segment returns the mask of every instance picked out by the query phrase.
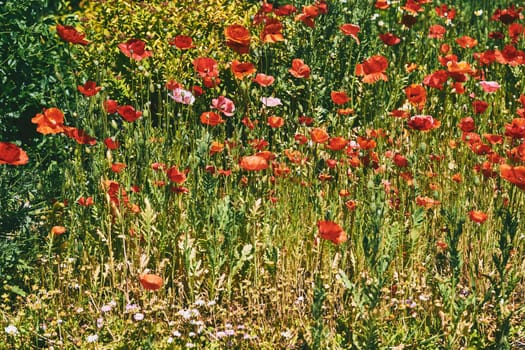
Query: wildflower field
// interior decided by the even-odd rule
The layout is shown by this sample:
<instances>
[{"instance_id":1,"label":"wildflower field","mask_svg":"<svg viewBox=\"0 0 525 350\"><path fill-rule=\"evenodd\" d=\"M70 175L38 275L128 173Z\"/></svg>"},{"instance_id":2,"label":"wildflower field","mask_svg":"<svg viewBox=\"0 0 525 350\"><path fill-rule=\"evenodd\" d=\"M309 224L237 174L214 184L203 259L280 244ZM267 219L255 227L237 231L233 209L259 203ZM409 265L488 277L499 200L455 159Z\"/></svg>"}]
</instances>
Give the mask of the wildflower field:
<instances>
[{"instance_id":1,"label":"wildflower field","mask_svg":"<svg viewBox=\"0 0 525 350\"><path fill-rule=\"evenodd\" d=\"M159 1L103 0L83 1L9 0L0 2L0 47L2 51L0 110L0 349L525 349L525 3L519 1L433 0L193 0Z\"/></svg>"}]
</instances>

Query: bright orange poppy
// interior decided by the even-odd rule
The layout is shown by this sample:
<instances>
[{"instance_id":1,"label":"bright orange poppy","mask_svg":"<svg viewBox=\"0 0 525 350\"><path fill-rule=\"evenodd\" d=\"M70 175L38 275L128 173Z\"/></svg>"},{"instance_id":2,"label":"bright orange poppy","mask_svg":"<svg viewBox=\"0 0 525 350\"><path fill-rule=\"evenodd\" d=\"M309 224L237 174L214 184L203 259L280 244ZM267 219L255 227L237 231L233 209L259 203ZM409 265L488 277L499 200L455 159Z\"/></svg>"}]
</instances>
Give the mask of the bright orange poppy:
<instances>
[{"instance_id":1,"label":"bright orange poppy","mask_svg":"<svg viewBox=\"0 0 525 350\"><path fill-rule=\"evenodd\" d=\"M376 55L371 57L362 63L356 65L355 72L356 76L363 76L363 83L374 83L380 80L388 81L388 77L386 76L385 72L388 66L388 62L387 58L381 55Z\"/></svg>"},{"instance_id":2,"label":"bright orange poppy","mask_svg":"<svg viewBox=\"0 0 525 350\"><path fill-rule=\"evenodd\" d=\"M323 129L319 128L313 128L310 133L311 138L313 142L318 143L325 143L328 141L329 137L328 133Z\"/></svg>"},{"instance_id":3,"label":"bright orange poppy","mask_svg":"<svg viewBox=\"0 0 525 350\"><path fill-rule=\"evenodd\" d=\"M282 117L274 116L270 116L267 118L267 122L270 127L275 128L279 128L283 126L285 121L284 120Z\"/></svg>"},{"instance_id":4,"label":"bright orange poppy","mask_svg":"<svg viewBox=\"0 0 525 350\"><path fill-rule=\"evenodd\" d=\"M56 236L64 234L66 232L66 228L63 226L53 226L51 229L51 233Z\"/></svg>"},{"instance_id":5,"label":"bright orange poppy","mask_svg":"<svg viewBox=\"0 0 525 350\"><path fill-rule=\"evenodd\" d=\"M121 172L127 167L126 164L118 162L111 164L111 170L116 173L120 173Z\"/></svg>"},{"instance_id":6,"label":"bright orange poppy","mask_svg":"<svg viewBox=\"0 0 525 350\"><path fill-rule=\"evenodd\" d=\"M224 149L224 144L217 141L213 141L210 147L210 152L212 155L218 153L222 152Z\"/></svg>"},{"instance_id":7,"label":"bright orange poppy","mask_svg":"<svg viewBox=\"0 0 525 350\"><path fill-rule=\"evenodd\" d=\"M500 173L501 177L510 182L518 186L520 189L525 190L525 166L517 166L515 167L508 164L500 164Z\"/></svg>"},{"instance_id":8,"label":"bright orange poppy","mask_svg":"<svg viewBox=\"0 0 525 350\"><path fill-rule=\"evenodd\" d=\"M514 118L510 124L505 124L505 136L507 136L518 139L521 138L525 138L525 118Z\"/></svg>"},{"instance_id":9,"label":"bright orange poppy","mask_svg":"<svg viewBox=\"0 0 525 350\"><path fill-rule=\"evenodd\" d=\"M139 280L143 288L147 290L154 291L158 290L162 287L163 283L163 279L159 275L153 274L142 274L139 276Z\"/></svg>"},{"instance_id":10,"label":"bright orange poppy","mask_svg":"<svg viewBox=\"0 0 525 350\"><path fill-rule=\"evenodd\" d=\"M319 232L319 236L324 239L332 241L335 245L343 243L347 241L347 236L346 232L342 229L340 225L332 221L318 221L317 224Z\"/></svg>"},{"instance_id":11,"label":"bright orange poppy","mask_svg":"<svg viewBox=\"0 0 525 350\"><path fill-rule=\"evenodd\" d=\"M423 109L424 105L425 105L427 96L425 88L421 85L417 84L412 84L406 88L405 89L405 93L409 102L413 105L417 107L419 109Z\"/></svg>"},{"instance_id":12,"label":"bright orange poppy","mask_svg":"<svg viewBox=\"0 0 525 350\"><path fill-rule=\"evenodd\" d=\"M245 54L249 53L249 49L251 37L249 30L243 26L238 24L234 24L226 27L224 32L226 39L226 45L233 49L235 51L241 54Z\"/></svg>"},{"instance_id":13,"label":"bright orange poppy","mask_svg":"<svg viewBox=\"0 0 525 350\"><path fill-rule=\"evenodd\" d=\"M487 220L488 216L487 214L481 211L478 211L472 210L470 211L469 212L469 218L473 221L480 224L483 223Z\"/></svg>"},{"instance_id":14,"label":"bright orange poppy","mask_svg":"<svg viewBox=\"0 0 525 350\"><path fill-rule=\"evenodd\" d=\"M328 143L327 148L333 151L337 151L342 150L348 145L348 140L344 139L346 138L340 137L339 136L337 137L330 138Z\"/></svg>"},{"instance_id":15,"label":"bright orange poppy","mask_svg":"<svg viewBox=\"0 0 525 350\"><path fill-rule=\"evenodd\" d=\"M203 112L200 117L200 120L203 124L211 126L215 126L220 124L224 122L220 115L214 112Z\"/></svg>"},{"instance_id":16,"label":"bright orange poppy","mask_svg":"<svg viewBox=\"0 0 525 350\"><path fill-rule=\"evenodd\" d=\"M231 64L231 68L232 72L237 79L241 80L245 78L247 76L252 74L256 72L256 68L255 67L252 63L248 62L240 62L236 60L233 60Z\"/></svg>"},{"instance_id":17,"label":"bright orange poppy","mask_svg":"<svg viewBox=\"0 0 525 350\"><path fill-rule=\"evenodd\" d=\"M268 168L268 164L267 160L263 157L258 155L254 155L250 156L246 156L241 158L239 165L242 169L250 171L259 171Z\"/></svg>"},{"instance_id":18,"label":"bright orange poppy","mask_svg":"<svg viewBox=\"0 0 525 350\"><path fill-rule=\"evenodd\" d=\"M53 134L62 133L64 130L63 126L64 120L64 115L62 111L57 108L53 107L48 109L45 109L43 114L36 114L36 116L31 119L32 123L37 124L37 132L44 134Z\"/></svg>"},{"instance_id":19,"label":"bright orange poppy","mask_svg":"<svg viewBox=\"0 0 525 350\"><path fill-rule=\"evenodd\" d=\"M475 39L468 36L464 36L459 38L458 38L455 40L457 44L463 48L471 48L475 47L478 43L479 42Z\"/></svg>"},{"instance_id":20,"label":"bright orange poppy","mask_svg":"<svg viewBox=\"0 0 525 350\"><path fill-rule=\"evenodd\" d=\"M345 91L332 91L331 94L331 98L335 105L342 105L348 102L350 99L347 95Z\"/></svg>"},{"instance_id":21,"label":"bright orange poppy","mask_svg":"<svg viewBox=\"0 0 525 350\"><path fill-rule=\"evenodd\" d=\"M265 25L260 35L261 39L264 43L274 43L284 41L284 36L283 38L282 31L283 27L281 23L278 19L274 18L269 18L265 21Z\"/></svg>"}]
</instances>

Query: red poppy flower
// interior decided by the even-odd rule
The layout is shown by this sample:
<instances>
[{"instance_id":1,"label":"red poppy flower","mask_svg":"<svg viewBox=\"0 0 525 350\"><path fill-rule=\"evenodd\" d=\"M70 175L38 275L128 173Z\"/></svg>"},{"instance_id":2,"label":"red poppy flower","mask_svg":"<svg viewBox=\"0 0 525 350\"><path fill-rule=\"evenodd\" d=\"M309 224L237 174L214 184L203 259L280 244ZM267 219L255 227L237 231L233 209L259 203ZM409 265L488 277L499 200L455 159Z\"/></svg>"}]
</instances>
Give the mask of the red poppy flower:
<instances>
[{"instance_id":1,"label":"red poppy flower","mask_svg":"<svg viewBox=\"0 0 525 350\"><path fill-rule=\"evenodd\" d=\"M393 158L393 161L395 165L401 168L408 167L408 162L407 158L402 155L398 153L396 153Z\"/></svg>"},{"instance_id":2,"label":"red poppy flower","mask_svg":"<svg viewBox=\"0 0 525 350\"><path fill-rule=\"evenodd\" d=\"M214 126L218 125L224 122L220 115L214 112L203 112L200 117L200 121L205 125Z\"/></svg>"},{"instance_id":3,"label":"red poppy flower","mask_svg":"<svg viewBox=\"0 0 525 350\"><path fill-rule=\"evenodd\" d=\"M119 173L127 167L126 164L116 162L118 163L115 163L111 164L111 170L116 173Z\"/></svg>"},{"instance_id":4,"label":"red poppy flower","mask_svg":"<svg viewBox=\"0 0 525 350\"><path fill-rule=\"evenodd\" d=\"M140 118L142 116L142 112L138 111L136 111L133 106L128 105L124 105L126 106L122 106L118 107L117 111L120 116L125 120L128 122L133 122Z\"/></svg>"},{"instance_id":5,"label":"red poppy flower","mask_svg":"<svg viewBox=\"0 0 525 350\"><path fill-rule=\"evenodd\" d=\"M360 26L359 25L351 24L344 24L339 27L339 28L341 32L345 35L352 37L356 42L358 44L360 44L360 41L358 37L358 34L360 30Z\"/></svg>"},{"instance_id":6,"label":"red poppy flower","mask_svg":"<svg viewBox=\"0 0 525 350\"><path fill-rule=\"evenodd\" d=\"M429 115L415 115L410 118L407 124L409 128L416 130L422 131L426 131L434 129L440 126L440 122L436 120L431 116Z\"/></svg>"},{"instance_id":7,"label":"red poppy flower","mask_svg":"<svg viewBox=\"0 0 525 350\"><path fill-rule=\"evenodd\" d=\"M147 290L154 291L158 290L162 287L163 283L163 278L155 274L142 274L139 276L139 280L143 288Z\"/></svg>"},{"instance_id":8,"label":"red poppy flower","mask_svg":"<svg viewBox=\"0 0 525 350\"><path fill-rule=\"evenodd\" d=\"M458 38L455 40L458 45L463 48L471 48L475 47L478 43L479 42L475 39L468 36L464 36L460 38Z\"/></svg>"},{"instance_id":9,"label":"red poppy flower","mask_svg":"<svg viewBox=\"0 0 525 350\"><path fill-rule=\"evenodd\" d=\"M509 37L511 38L513 44L515 44L519 41L519 37L524 35L525 33L525 29L523 25L519 23L512 23L508 28Z\"/></svg>"},{"instance_id":10,"label":"red poppy flower","mask_svg":"<svg viewBox=\"0 0 525 350\"><path fill-rule=\"evenodd\" d=\"M340 225L332 221L318 221L317 223L319 235L322 239L325 239L330 241L337 245L343 243L347 241L347 236L346 232L342 229Z\"/></svg>"},{"instance_id":11,"label":"red poppy flower","mask_svg":"<svg viewBox=\"0 0 525 350\"><path fill-rule=\"evenodd\" d=\"M218 67L217 63L214 59L206 57L201 57L194 59L193 62L192 61L194 68L201 77L201 78L210 77L217 77L219 73L218 71Z\"/></svg>"},{"instance_id":12,"label":"red poppy flower","mask_svg":"<svg viewBox=\"0 0 525 350\"><path fill-rule=\"evenodd\" d=\"M503 142L503 138L501 135L493 134L483 134L482 136L491 144L502 144Z\"/></svg>"},{"instance_id":13,"label":"red poppy flower","mask_svg":"<svg viewBox=\"0 0 525 350\"><path fill-rule=\"evenodd\" d=\"M428 37L429 38L443 39L446 32L446 28L440 25L432 25L431 27L430 25Z\"/></svg>"},{"instance_id":14,"label":"red poppy flower","mask_svg":"<svg viewBox=\"0 0 525 350\"><path fill-rule=\"evenodd\" d=\"M307 26L311 28L314 28L315 24L314 22L314 18L318 16L320 12L318 7L315 5L308 5L303 7L302 12L302 13L296 16L295 19L297 21L301 21Z\"/></svg>"},{"instance_id":15,"label":"red poppy flower","mask_svg":"<svg viewBox=\"0 0 525 350\"><path fill-rule=\"evenodd\" d=\"M348 140L344 139L346 138L341 137L337 136L339 137L334 137L329 139L328 144L326 147L331 150L333 151L337 151L342 150L348 145Z\"/></svg>"},{"instance_id":16,"label":"red poppy flower","mask_svg":"<svg viewBox=\"0 0 525 350\"><path fill-rule=\"evenodd\" d=\"M513 148L509 151L507 152L508 158L516 162L525 162L525 142L522 143L522 144L518 146Z\"/></svg>"},{"instance_id":17,"label":"red poppy flower","mask_svg":"<svg viewBox=\"0 0 525 350\"><path fill-rule=\"evenodd\" d=\"M179 169L175 166L168 168L166 172L166 173L169 179L173 182L179 184L181 184L185 182L187 178L187 176L186 178L187 172L183 172L178 170Z\"/></svg>"},{"instance_id":18,"label":"red poppy flower","mask_svg":"<svg viewBox=\"0 0 525 350\"><path fill-rule=\"evenodd\" d=\"M8 142L0 142L0 164L5 164L18 166L19 165L24 165L28 163L28 158L27 153L20 148L16 145Z\"/></svg>"},{"instance_id":19,"label":"red poppy flower","mask_svg":"<svg viewBox=\"0 0 525 350\"><path fill-rule=\"evenodd\" d=\"M221 143L217 141L213 141L210 147L210 154L213 155L217 153L219 153L223 151L224 149L224 144Z\"/></svg>"},{"instance_id":20,"label":"red poppy flower","mask_svg":"<svg viewBox=\"0 0 525 350\"><path fill-rule=\"evenodd\" d=\"M118 46L121 51L125 56L133 59L139 61L148 57L152 56L152 51L145 51L145 42L139 39L131 39L124 43L118 44Z\"/></svg>"},{"instance_id":21,"label":"red poppy flower","mask_svg":"<svg viewBox=\"0 0 525 350\"><path fill-rule=\"evenodd\" d=\"M118 108L119 106L117 102L117 101L109 99L103 102L103 107L106 112L106 113L110 114L117 113Z\"/></svg>"},{"instance_id":22,"label":"red poppy flower","mask_svg":"<svg viewBox=\"0 0 525 350\"><path fill-rule=\"evenodd\" d=\"M226 39L226 45L233 49L235 51L240 54L245 54L249 53L249 49L251 37L249 30L243 26L238 24L233 24L225 28L224 32Z\"/></svg>"},{"instance_id":23,"label":"red poppy flower","mask_svg":"<svg viewBox=\"0 0 525 350\"><path fill-rule=\"evenodd\" d=\"M516 9L515 5L511 5L509 8L503 9L498 9L496 10L491 18L494 21L499 21L507 25L512 23L518 19L520 18L520 13L523 9L521 8Z\"/></svg>"},{"instance_id":24,"label":"red poppy flower","mask_svg":"<svg viewBox=\"0 0 525 350\"><path fill-rule=\"evenodd\" d=\"M403 9L407 11L412 13L417 14L417 12L421 12L424 10L422 9L420 1L416 0L406 0L405 5L401 7Z\"/></svg>"},{"instance_id":25,"label":"red poppy flower","mask_svg":"<svg viewBox=\"0 0 525 350\"><path fill-rule=\"evenodd\" d=\"M488 107L488 103L484 101L478 100L476 100L472 102L472 106L476 114L481 114L485 112Z\"/></svg>"},{"instance_id":26,"label":"red poppy flower","mask_svg":"<svg viewBox=\"0 0 525 350\"><path fill-rule=\"evenodd\" d=\"M296 12L298 10L297 9L294 5L290 4L285 4L285 5L274 8L273 12L274 12L275 15L280 16L288 16Z\"/></svg>"},{"instance_id":27,"label":"red poppy flower","mask_svg":"<svg viewBox=\"0 0 525 350\"><path fill-rule=\"evenodd\" d=\"M260 86L265 87L272 85L274 83L275 79L273 76L262 74L264 73L258 73L254 79L252 80L255 82L260 85Z\"/></svg>"},{"instance_id":28,"label":"red poppy flower","mask_svg":"<svg viewBox=\"0 0 525 350\"><path fill-rule=\"evenodd\" d=\"M37 124L37 132L44 134L55 134L60 133L64 131L63 125L64 121L64 115L62 111L57 108L53 107L48 109L45 109L43 114L36 114L36 116L31 119L32 123Z\"/></svg>"},{"instance_id":29,"label":"red poppy flower","mask_svg":"<svg viewBox=\"0 0 525 350\"><path fill-rule=\"evenodd\" d=\"M395 35L391 33L386 33L384 34L379 34L379 37L380 39L385 45L392 46L399 44L401 41L401 39Z\"/></svg>"},{"instance_id":30,"label":"red poppy flower","mask_svg":"<svg viewBox=\"0 0 525 350\"><path fill-rule=\"evenodd\" d=\"M270 161L276 158L276 156L273 152L266 150L265 151L257 152L256 155L261 157L268 161Z\"/></svg>"},{"instance_id":31,"label":"red poppy flower","mask_svg":"<svg viewBox=\"0 0 525 350\"><path fill-rule=\"evenodd\" d=\"M349 101L349 97L347 96L346 92L342 91L332 91L331 94L331 98L335 105L342 105L348 102Z\"/></svg>"},{"instance_id":32,"label":"red poppy flower","mask_svg":"<svg viewBox=\"0 0 525 350\"><path fill-rule=\"evenodd\" d=\"M475 122L473 118L471 117L465 117L460 120L459 127L463 132L471 132L475 130Z\"/></svg>"},{"instance_id":33,"label":"red poppy flower","mask_svg":"<svg viewBox=\"0 0 525 350\"><path fill-rule=\"evenodd\" d=\"M113 150L117 150L120 145L118 141L116 141L113 137L109 137L104 140L104 143L108 149Z\"/></svg>"},{"instance_id":34,"label":"red poppy flower","mask_svg":"<svg viewBox=\"0 0 525 350\"><path fill-rule=\"evenodd\" d=\"M169 41L169 44L174 46L178 48L178 49L185 50L196 47L193 44L192 38L189 36L181 35L177 35L176 37Z\"/></svg>"},{"instance_id":35,"label":"red poppy flower","mask_svg":"<svg viewBox=\"0 0 525 350\"><path fill-rule=\"evenodd\" d=\"M241 80L245 77L252 74L256 72L256 68L255 67L252 63L248 62L240 62L236 60L233 60L231 64L231 68L232 72L237 79Z\"/></svg>"},{"instance_id":36,"label":"red poppy flower","mask_svg":"<svg viewBox=\"0 0 525 350\"><path fill-rule=\"evenodd\" d=\"M327 132L323 129L319 128L313 128L310 133L311 138L313 142L318 143L325 143L329 140L329 136Z\"/></svg>"},{"instance_id":37,"label":"red poppy flower","mask_svg":"<svg viewBox=\"0 0 525 350\"><path fill-rule=\"evenodd\" d=\"M405 88L405 93L409 102L413 105L417 107L418 109L422 109L424 106L426 102L426 98L427 96L425 88L421 85L417 84L413 84Z\"/></svg>"},{"instance_id":38,"label":"red poppy flower","mask_svg":"<svg viewBox=\"0 0 525 350\"><path fill-rule=\"evenodd\" d=\"M284 152L289 161L295 164L303 164L307 159L300 151L296 150L286 149Z\"/></svg>"},{"instance_id":39,"label":"red poppy flower","mask_svg":"<svg viewBox=\"0 0 525 350\"><path fill-rule=\"evenodd\" d=\"M470 211L469 212L469 218L473 221L479 224L483 223L487 220L488 216L487 214L481 211L478 211L472 210Z\"/></svg>"},{"instance_id":40,"label":"red poppy flower","mask_svg":"<svg viewBox=\"0 0 525 350\"><path fill-rule=\"evenodd\" d=\"M451 21L452 20L455 18L456 14L456 10L452 8L449 8L448 5L444 4L443 4L440 6L435 8L436 14L440 17L445 18Z\"/></svg>"},{"instance_id":41,"label":"red poppy flower","mask_svg":"<svg viewBox=\"0 0 525 350\"><path fill-rule=\"evenodd\" d=\"M349 200L345 202L345 207L350 211L354 211L357 207L357 201L353 200Z\"/></svg>"},{"instance_id":42,"label":"red poppy flower","mask_svg":"<svg viewBox=\"0 0 525 350\"><path fill-rule=\"evenodd\" d=\"M517 166L515 167L508 164L500 164L500 174L502 178L518 186L520 189L525 190L525 166Z\"/></svg>"},{"instance_id":43,"label":"red poppy flower","mask_svg":"<svg viewBox=\"0 0 525 350\"><path fill-rule=\"evenodd\" d=\"M312 117L308 117L308 116L301 115L300 117L299 115L298 121L300 124L304 124L304 125L308 126L312 124L314 120Z\"/></svg>"},{"instance_id":44,"label":"red poppy flower","mask_svg":"<svg viewBox=\"0 0 525 350\"><path fill-rule=\"evenodd\" d=\"M204 93L204 91L202 87L198 86L193 86L191 90L192 90L193 95L196 97L202 96Z\"/></svg>"},{"instance_id":45,"label":"red poppy flower","mask_svg":"<svg viewBox=\"0 0 525 350\"><path fill-rule=\"evenodd\" d=\"M433 88L435 88L441 90L443 89L444 85L448 78L448 73L444 70L439 70L428 75L424 78L423 83L424 84Z\"/></svg>"},{"instance_id":46,"label":"red poppy flower","mask_svg":"<svg viewBox=\"0 0 525 350\"><path fill-rule=\"evenodd\" d=\"M357 137L357 142L360 148L364 150L369 150L374 149L377 145L376 141L374 139L360 136Z\"/></svg>"},{"instance_id":47,"label":"red poppy flower","mask_svg":"<svg viewBox=\"0 0 525 350\"><path fill-rule=\"evenodd\" d=\"M376 55L371 57L362 63L356 65L355 74L359 76L363 76L363 83L374 83L380 80L388 81L388 77L386 76L385 72L388 66L388 62L387 58L381 55Z\"/></svg>"},{"instance_id":48,"label":"red poppy flower","mask_svg":"<svg viewBox=\"0 0 525 350\"><path fill-rule=\"evenodd\" d=\"M393 117L406 119L406 118L410 117L410 113L407 111L399 109L397 109L390 112L389 115Z\"/></svg>"},{"instance_id":49,"label":"red poppy flower","mask_svg":"<svg viewBox=\"0 0 525 350\"><path fill-rule=\"evenodd\" d=\"M274 43L284 41L284 38L282 32L283 27L281 22L275 18L268 18L265 23L265 25L260 35L261 40L265 43Z\"/></svg>"},{"instance_id":50,"label":"red poppy flower","mask_svg":"<svg viewBox=\"0 0 525 350\"><path fill-rule=\"evenodd\" d=\"M92 206L94 204L93 197L80 197L77 201L78 204L85 207Z\"/></svg>"},{"instance_id":51,"label":"red poppy flower","mask_svg":"<svg viewBox=\"0 0 525 350\"><path fill-rule=\"evenodd\" d=\"M267 122L270 127L275 128L279 128L283 126L284 124L284 120L282 117L274 116L270 116L267 118Z\"/></svg>"},{"instance_id":52,"label":"red poppy flower","mask_svg":"<svg viewBox=\"0 0 525 350\"><path fill-rule=\"evenodd\" d=\"M289 69L290 74L295 77L298 78L308 78L310 75L310 67L304 63L305 62L301 59L297 59L297 58L292 60L292 68Z\"/></svg>"},{"instance_id":53,"label":"red poppy flower","mask_svg":"<svg viewBox=\"0 0 525 350\"><path fill-rule=\"evenodd\" d=\"M374 7L381 10L385 10L389 8L390 6L390 1L388 0L376 0Z\"/></svg>"},{"instance_id":54,"label":"red poppy flower","mask_svg":"<svg viewBox=\"0 0 525 350\"><path fill-rule=\"evenodd\" d=\"M505 127L505 136L508 136L516 139L525 138L525 118L514 118L511 123L512 124L506 124Z\"/></svg>"},{"instance_id":55,"label":"red poppy flower","mask_svg":"<svg viewBox=\"0 0 525 350\"><path fill-rule=\"evenodd\" d=\"M84 96L88 97L96 95L101 89L102 91L102 87L98 86L97 86L96 82L92 81L87 81L84 85L80 85L77 87L78 91L84 95Z\"/></svg>"},{"instance_id":56,"label":"red poppy flower","mask_svg":"<svg viewBox=\"0 0 525 350\"><path fill-rule=\"evenodd\" d=\"M268 168L268 163L266 159L264 157L256 155L252 155L254 156L246 156L241 158L239 165L242 169L249 171L258 171L263 170Z\"/></svg>"},{"instance_id":57,"label":"red poppy flower","mask_svg":"<svg viewBox=\"0 0 525 350\"><path fill-rule=\"evenodd\" d=\"M56 27L57 32L61 39L67 42L74 44L86 45L90 43L88 41L84 39L85 35L78 32L74 27L70 26L63 26L65 25L58 24Z\"/></svg>"},{"instance_id":58,"label":"red poppy flower","mask_svg":"<svg viewBox=\"0 0 525 350\"><path fill-rule=\"evenodd\" d=\"M96 138L92 137L85 132L84 130L78 129L74 127L64 126L64 133L70 138L75 139L78 144L91 145L95 145L97 142Z\"/></svg>"}]
</instances>

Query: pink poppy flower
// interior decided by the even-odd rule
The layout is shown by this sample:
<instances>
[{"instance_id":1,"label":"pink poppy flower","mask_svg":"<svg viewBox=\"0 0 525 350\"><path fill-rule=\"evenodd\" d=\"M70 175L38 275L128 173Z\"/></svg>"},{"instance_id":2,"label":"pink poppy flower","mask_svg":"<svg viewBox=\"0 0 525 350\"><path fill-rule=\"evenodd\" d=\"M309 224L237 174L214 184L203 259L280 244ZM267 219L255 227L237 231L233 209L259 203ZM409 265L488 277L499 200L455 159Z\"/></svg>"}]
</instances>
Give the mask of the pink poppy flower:
<instances>
[{"instance_id":1,"label":"pink poppy flower","mask_svg":"<svg viewBox=\"0 0 525 350\"><path fill-rule=\"evenodd\" d=\"M235 106L232 100L229 99L223 96L220 96L216 99L212 99L212 103L211 108L214 108L218 110L226 116L233 116L235 110Z\"/></svg>"}]
</instances>

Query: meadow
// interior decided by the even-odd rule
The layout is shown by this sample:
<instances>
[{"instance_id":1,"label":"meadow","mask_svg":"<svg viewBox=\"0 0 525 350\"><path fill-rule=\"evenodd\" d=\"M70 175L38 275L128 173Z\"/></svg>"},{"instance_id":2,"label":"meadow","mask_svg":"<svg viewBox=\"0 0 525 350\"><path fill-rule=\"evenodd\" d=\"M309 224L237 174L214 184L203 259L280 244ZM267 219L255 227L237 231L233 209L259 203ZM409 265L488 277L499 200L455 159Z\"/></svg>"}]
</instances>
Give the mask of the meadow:
<instances>
[{"instance_id":1,"label":"meadow","mask_svg":"<svg viewBox=\"0 0 525 350\"><path fill-rule=\"evenodd\" d=\"M281 0L273 1L223 0L131 1L113 0L75 1L2 1L0 49L7 54L0 66L3 90L0 100L0 349L525 349L525 27L523 9L518 1L366 0Z\"/></svg>"}]
</instances>

